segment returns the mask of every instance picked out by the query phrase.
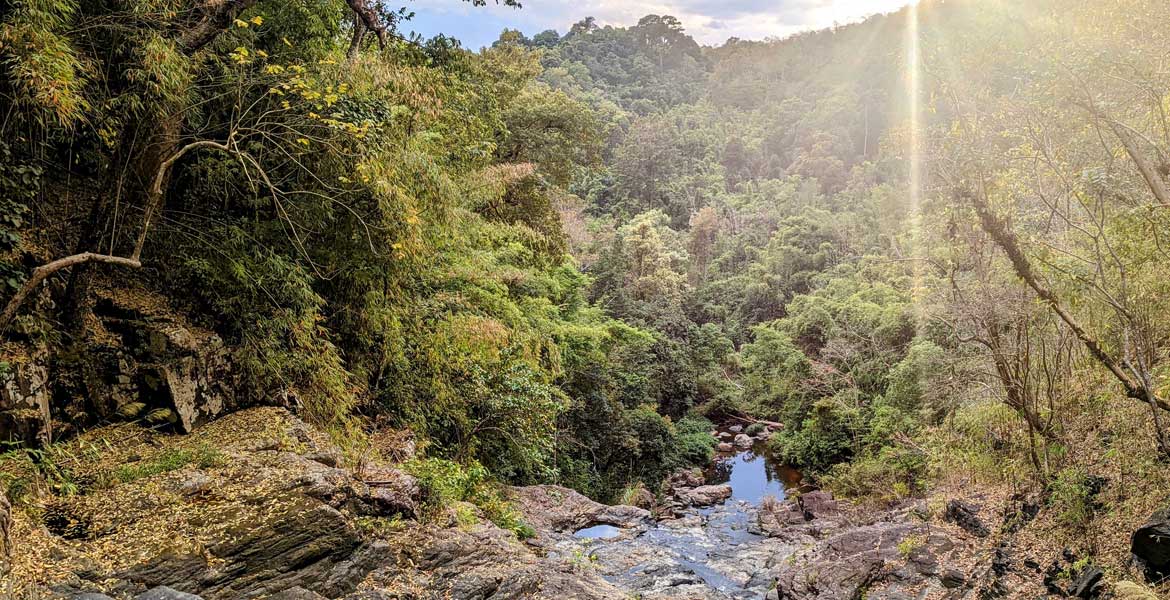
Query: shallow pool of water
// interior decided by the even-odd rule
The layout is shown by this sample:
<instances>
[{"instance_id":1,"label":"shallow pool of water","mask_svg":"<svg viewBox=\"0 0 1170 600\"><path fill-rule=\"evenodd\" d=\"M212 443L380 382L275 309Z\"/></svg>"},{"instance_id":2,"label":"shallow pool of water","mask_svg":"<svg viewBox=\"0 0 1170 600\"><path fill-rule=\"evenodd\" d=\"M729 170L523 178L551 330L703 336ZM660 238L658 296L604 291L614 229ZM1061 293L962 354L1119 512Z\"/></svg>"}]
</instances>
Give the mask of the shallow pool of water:
<instances>
[{"instance_id":1,"label":"shallow pool of water","mask_svg":"<svg viewBox=\"0 0 1170 600\"><path fill-rule=\"evenodd\" d=\"M616 526L602 524L578 530L574 532L574 536L583 539L611 539L621 535L622 530Z\"/></svg>"},{"instance_id":2,"label":"shallow pool of water","mask_svg":"<svg viewBox=\"0 0 1170 600\"><path fill-rule=\"evenodd\" d=\"M731 500L740 500L757 504L766 496L772 496L778 500L785 499L785 490L799 487L801 474L793 468L776 463L768 454L764 443L758 442L750 450L718 455L712 467L707 470L708 483L727 484L732 488Z\"/></svg>"}]
</instances>

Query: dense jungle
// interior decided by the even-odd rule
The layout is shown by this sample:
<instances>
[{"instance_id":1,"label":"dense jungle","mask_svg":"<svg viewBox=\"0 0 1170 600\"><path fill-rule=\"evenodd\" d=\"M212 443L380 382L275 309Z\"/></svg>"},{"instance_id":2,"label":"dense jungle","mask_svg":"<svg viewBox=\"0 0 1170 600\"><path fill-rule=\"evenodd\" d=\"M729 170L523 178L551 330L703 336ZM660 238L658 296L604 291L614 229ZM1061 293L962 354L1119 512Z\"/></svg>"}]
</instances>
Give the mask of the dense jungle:
<instances>
[{"instance_id":1,"label":"dense jungle","mask_svg":"<svg viewBox=\"0 0 1170 600\"><path fill-rule=\"evenodd\" d=\"M1170 4L1157 0L924 0L856 22L761 40L700 44L678 18L657 13L620 25L585 17L566 31L503 30L492 45L474 50L451 35L412 35L412 7L355 0L0 0L0 598L178 600L556 599L1170 598ZM478 12L499 9L484 0L448 0ZM541 1L498 0L516 15Z\"/></svg>"}]
</instances>

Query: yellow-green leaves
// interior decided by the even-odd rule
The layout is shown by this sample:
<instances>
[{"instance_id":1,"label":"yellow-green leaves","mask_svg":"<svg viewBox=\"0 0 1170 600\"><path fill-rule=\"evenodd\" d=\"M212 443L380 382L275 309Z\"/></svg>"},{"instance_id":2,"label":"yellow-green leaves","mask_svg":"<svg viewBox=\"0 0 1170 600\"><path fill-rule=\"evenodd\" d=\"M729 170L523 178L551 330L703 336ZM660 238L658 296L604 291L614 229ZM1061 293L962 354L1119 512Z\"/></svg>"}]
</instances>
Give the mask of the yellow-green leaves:
<instances>
[{"instance_id":1,"label":"yellow-green leaves","mask_svg":"<svg viewBox=\"0 0 1170 600\"><path fill-rule=\"evenodd\" d=\"M89 75L86 64L65 33L72 21L77 5L71 0L29 0L19 3L0 23L0 61L18 90L17 101L48 112L62 127L72 127L87 119L91 104L85 93Z\"/></svg>"}]
</instances>

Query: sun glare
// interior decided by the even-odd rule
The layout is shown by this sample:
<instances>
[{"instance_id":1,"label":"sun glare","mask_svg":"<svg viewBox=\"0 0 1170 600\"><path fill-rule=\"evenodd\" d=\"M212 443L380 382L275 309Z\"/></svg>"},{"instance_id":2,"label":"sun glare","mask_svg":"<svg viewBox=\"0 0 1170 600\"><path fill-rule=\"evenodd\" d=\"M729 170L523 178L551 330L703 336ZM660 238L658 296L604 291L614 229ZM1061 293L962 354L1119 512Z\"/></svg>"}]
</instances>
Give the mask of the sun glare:
<instances>
[{"instance_id":1,"label":"sun glare","mask_svg":"<svg viewBox=\"0 0 1170 600\"><path fill-rule=\"evenodd\" d=\"M909 4L907 23L906 42L907 55L906 60L907 71L906 75L909 112L908 135L908 196L911 243L911 252L918 253L922 247L922 227L921 204L922 197L921 98L921 59L918 2L914 1ZM913 268L913 289L911 293L919 327L924 321L918 311L925 289L925 264L920 260L915 260Z\"/></svg>"}]
</instances>

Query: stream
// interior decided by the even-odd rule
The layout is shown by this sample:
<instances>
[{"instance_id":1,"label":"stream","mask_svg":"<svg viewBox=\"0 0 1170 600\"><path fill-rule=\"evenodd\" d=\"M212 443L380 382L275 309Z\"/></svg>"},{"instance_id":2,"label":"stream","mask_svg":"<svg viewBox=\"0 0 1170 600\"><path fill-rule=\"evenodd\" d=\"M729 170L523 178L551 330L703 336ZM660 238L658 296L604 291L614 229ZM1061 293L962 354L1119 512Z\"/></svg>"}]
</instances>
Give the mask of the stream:
<instances>
[{"instance_id":1,"label":"stream","mask_svg":"<svg viewBox=\"0 0 1170 600\"><path fill-rule=\"evenodd\" d=\"M623 529L607 525L594 526L576 532L572 552L597 569L609 581L644 598L734 599L763 598L772 583L764 572L797 549L788 544L759 534L756 526L758 505L767 495L783 501L786 490L799 485L799 473L772 460L758 441L751 449L719 454L706 473L707 484L729 484L733 493L726 502L711 507L687 509L680 518L661 521L647 527Z\"/></svg>"}]
</instances>

